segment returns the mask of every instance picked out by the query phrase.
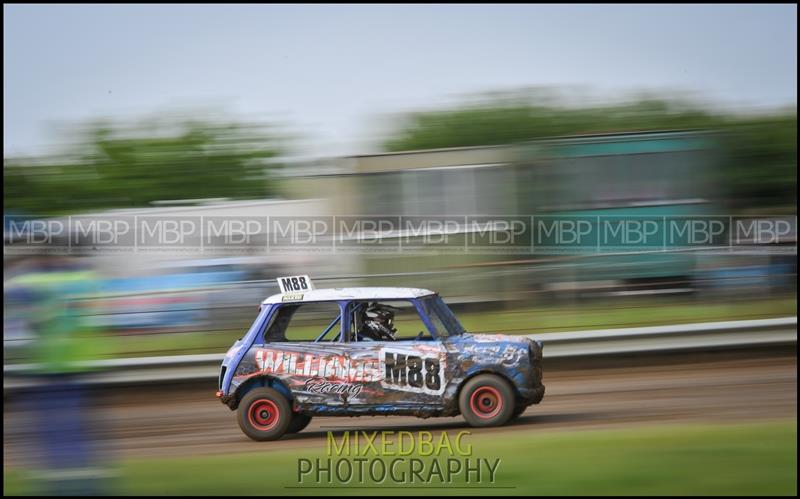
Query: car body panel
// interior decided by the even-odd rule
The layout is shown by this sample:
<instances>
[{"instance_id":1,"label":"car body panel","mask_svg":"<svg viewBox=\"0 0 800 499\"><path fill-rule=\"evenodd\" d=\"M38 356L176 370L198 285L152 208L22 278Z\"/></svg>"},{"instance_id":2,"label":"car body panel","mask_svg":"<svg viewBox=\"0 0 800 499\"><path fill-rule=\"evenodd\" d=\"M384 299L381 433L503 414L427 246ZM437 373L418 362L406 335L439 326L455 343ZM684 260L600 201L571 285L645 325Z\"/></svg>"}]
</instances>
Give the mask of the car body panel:
<instances>
[{"instance_id":1,"label":"car body panel","mask_svg":"<svg viewBox=\"0 0 800 499\"><path fill-rule=\"evenodd\" d=\"M253 386L270 386L284 393L295 411L311 415L350 415L405 414L423 417L456 415L458 411L458 393L465 380L482 373L494 373L507 379L514 389L518 405L537 403L543 398L544 388L541 382L541 344L523 336L472 334L441 335L419 300L431 298L429 294L422 293L405 299L412 302L432 337L425 339L386 341L347 341L346 335L331 334L337 341L302 341L266 342L263 335L279 308L287 304L279 301L266 302L247 334L233 345L223 361L220 377L221 400L234 410L242 396ZM349 305L355 300L336 295L317 293L321 296L345 298L336 302L340 309L340 332L349 329ZM380 292L358 293L371 299L397 299L398 293L384 293L390 298L383 298Z\"/></svg>"}]
</instances>

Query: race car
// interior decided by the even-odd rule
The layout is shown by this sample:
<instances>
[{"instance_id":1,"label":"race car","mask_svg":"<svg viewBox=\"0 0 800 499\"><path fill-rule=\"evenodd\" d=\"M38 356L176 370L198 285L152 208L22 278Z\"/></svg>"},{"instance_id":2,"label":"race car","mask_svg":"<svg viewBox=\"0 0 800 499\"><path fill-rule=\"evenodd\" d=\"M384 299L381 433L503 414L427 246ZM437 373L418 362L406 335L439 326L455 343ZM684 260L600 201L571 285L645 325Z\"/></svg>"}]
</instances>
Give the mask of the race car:
<instances>
[{"instance_id":1,"label":"race car","mask_svg":"<svg viewBox=\"0 0 800 499\"><path fill-rule=\"evenodd\" d=\"M315 416L414 415L422 418L461 415L471 426L501 426L521 414L527 406L541 402L545 389L542 380L542 343L523 336L467 333L438 293L426 289L375 287L316 289L307 275L278 278L281 292L264 300L249 331L228 350L221 365L217 397L237 414L238 424L246 436L258 441L268 441L303 430ZM327 327L316 329L300 317L323 319Z\"/></svg>"}]
</instances>

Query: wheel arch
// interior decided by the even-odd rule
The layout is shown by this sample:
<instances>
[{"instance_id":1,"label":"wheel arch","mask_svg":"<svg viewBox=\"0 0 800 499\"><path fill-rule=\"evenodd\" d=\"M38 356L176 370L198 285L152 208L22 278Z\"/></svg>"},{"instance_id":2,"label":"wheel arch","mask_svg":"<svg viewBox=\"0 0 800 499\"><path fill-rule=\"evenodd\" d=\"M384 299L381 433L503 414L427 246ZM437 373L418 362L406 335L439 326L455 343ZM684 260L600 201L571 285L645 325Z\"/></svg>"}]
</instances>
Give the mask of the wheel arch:
<instances>
[{"instance_id":1,"label":"wheel arch","mask_svg":"<svg viewBox=\"0 0 800 499\"><path fill-rule=\"evenodd\" d=\"M267 387L274 389L283 395L289 402L291 407L293 400L293 394L286 384L279 378L267 375L260 375L247 380L236 388L228 405L231 410L236 410L240 402L245 395L254 388Z\"/></svg>"},{"instance_id":2,"label":"wheel arch","mask_svg":"<svg viewBox=\"0 0 800 499\"><path fill-rule=\"evenodd\" d=\"M465 385L472 379L480 375L487 374L495 375L507 382L510 387L515 398L515 405L520 400L521 394L517 388L517 386L509 375L501 369L488 367L485 367L469 373L459 384L456 391L454 399L455 407L458 407L458 403L460 399L461 393Z\"/></svg>"}]
</instances>

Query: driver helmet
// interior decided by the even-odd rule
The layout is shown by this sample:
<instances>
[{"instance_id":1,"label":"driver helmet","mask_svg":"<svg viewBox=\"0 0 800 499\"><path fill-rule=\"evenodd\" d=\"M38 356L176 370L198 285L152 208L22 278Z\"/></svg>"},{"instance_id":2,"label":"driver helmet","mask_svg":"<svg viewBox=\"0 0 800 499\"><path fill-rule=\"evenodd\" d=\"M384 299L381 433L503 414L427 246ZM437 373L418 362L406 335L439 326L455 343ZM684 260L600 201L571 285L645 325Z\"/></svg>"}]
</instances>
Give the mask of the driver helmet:
<instances>
[{"instance_id":1,"label":"driver helmet","mask_svg":"<svg viewBox=\"0 0 800 499\"><path fill-rule=\"evenodd\" d=\"M364 332L377 339L390 339L394 341L397 330L393 324L395 314L394 307L373 302L365 309L363 320Z\"/></svg>"}]
</instances>

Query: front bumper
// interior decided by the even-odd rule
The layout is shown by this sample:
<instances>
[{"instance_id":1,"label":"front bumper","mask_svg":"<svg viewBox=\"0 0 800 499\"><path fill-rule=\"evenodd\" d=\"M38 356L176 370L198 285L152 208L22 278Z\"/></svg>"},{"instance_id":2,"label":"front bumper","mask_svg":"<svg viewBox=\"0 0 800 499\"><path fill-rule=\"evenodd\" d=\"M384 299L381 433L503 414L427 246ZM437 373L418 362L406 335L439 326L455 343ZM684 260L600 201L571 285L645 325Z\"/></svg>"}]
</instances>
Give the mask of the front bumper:
<instances>
[{"instance_id":1,"label":"front bumper","mask_svg":"<svg viewBox=\"0 0 800 499\"><path fill-rule=\"evenodd\" d=\"M530 368L528 372L528 377L527 381L530 388L523 397L526 405L537 404L542 400L545 392L545 387L542 382L543 374L542 364L543 352L543 345L540 341L530 340L529 355Z\"/></svg>"},{"instance_id":2,"label":"front bumper","mask_svg":"<svg viewBox=\"0 0 800 499\"><path fill-rule=\"evenodd\" d=\"M533 388L527 392L523 399L524 405L528 405L537 404L543 399L545 391L545 385L541 384Z\"/></svg>"}]
</instances>

